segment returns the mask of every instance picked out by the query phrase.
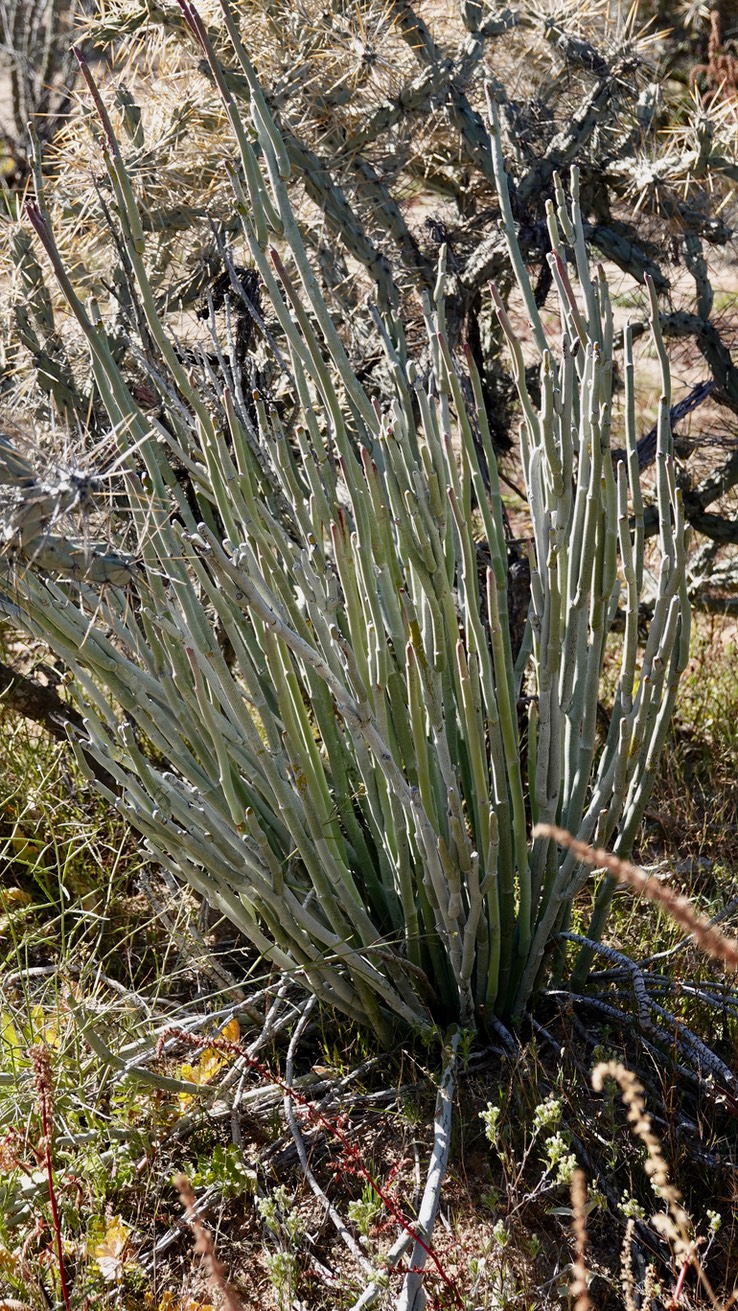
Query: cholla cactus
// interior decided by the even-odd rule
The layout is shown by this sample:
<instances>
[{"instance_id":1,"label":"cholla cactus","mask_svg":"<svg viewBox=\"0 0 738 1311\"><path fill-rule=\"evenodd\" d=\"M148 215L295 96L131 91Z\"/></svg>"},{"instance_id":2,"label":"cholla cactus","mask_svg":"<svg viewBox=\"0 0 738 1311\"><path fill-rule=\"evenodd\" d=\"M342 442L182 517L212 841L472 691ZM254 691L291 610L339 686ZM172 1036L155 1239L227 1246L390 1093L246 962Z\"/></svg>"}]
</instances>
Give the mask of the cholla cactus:
<instances>
[{"instance_id":1,"label":"cholla cactus","mask_svg":"<svg viewBox=\"0 0 738 1311\"><path fill-rule=\"evenodd\" d=\"M719 544L716 579L738 537L734 493L738 469L731 447L738 382L713 285L735 225L734 181L738 167L735 98L688 96L682 58L662 77L670 45L655 23L638 32L635 7L556 0L491 10L472 2L433 15L403 0L335 0L328 8L317 0L233 0L233 22L249 33L249 49L291 165L290 196L313 268L355 370L373 398L388 401L389 373L377 348L368 302L403 318L412 353L417 359L425 341L419 299L432 292L440 244L448 245L445 327L456 365L469 344L481 377L486 414L496 449L509 446L515 401L501 334L484 288L493 277L505 302L511 285L484 116L484 82L493 67L511 200L521 246L540 306L553 294L544 203L553 196L553 175L578 165L584 230L588 248L623 272L619 293L641 308L633 335L647 331L646 274L670 304L661 331L678 344L686 384L711 399L699 415L699 440L682 433L680 477L688 521ZM223 272L222 249L241 242L226 167L233 150L227 115L213 96L213 74L177 6L110 0L88 18L87 39L115 43L117 83L111 99L125 165L138 201L151 288L164 321L198 303L210 280ZM129 344L138 311L121 245L111 236L115 208L84 113L77 113L40 162L56 178L51 207L57 241L80 294L95 296L129 387L150 387ZM39 281L27 249L10 224L0 235L0 265L15 278L0 364L0 387L44 418L57 415L74 426L105 423L104 404L79 352L79 338L66 329L57 298ZM249 84L232 50L218 0L203 0L202 14L235 104L248 103ZM646 515L647 536L655 531L655 516Z\"/></svg>"},{"instance_id":2,"label":"cholla cactus","mask_svg":"<svg viewBox=\"0 0 738 1311\"><path fill-rule=\"evenodd\" d=\"M11 182L24 181L29 171L27 132L31 124L40 138L46 141L51 139L70 111L75 73L75 62L69 51L71 35L82 10L78 0L5 0L0 13L0 66L5 86L0 112L0 177Z\"/></svg>"},{"instance_id":3,"label":"cholla cactus","mask_svg":"<svg viewBox=\"0 0 738 1311\"><path fill-rule=\"evenodd\" d=\"M280 364L292 387L290 412L257 393L247 405L234 370L220 400L228 423L218 424L165 329L149 279L140 209L102 98L84 65L141 318L163 403L162 418L152 420L135 403L102 325L76 295L40 198L28 214L89 348L92 368L121 452L120 476L138 543L135 564L118 551L106 582L99 550L86 576L71 579L43 553L55 522L47 487L15 491L14 506L35 505L34 517L9 520L25 563L0 594L3 611L45 641L70 668L89 734L85 749L118 783L108 795L144 836L152 855L225 914L276 969L292 973L329 1003L387 1036L394 1022L424 1027L452 1017L471 1027L485 1014L520 1015L541 979L545 950L567 919L588 872L550 839L529 839L530 822L549 821L627 854L643 814L688 646L684 526L671 455L669 374L652 287L652 328L663 377L657 437L658 578L653 620L644 650L638 648L639 603L644 587L644 516L639 484L632 350L625 332L625 457L612 459L613 324L605 275L590 276L575 172L569 200L558 177L547 217L559 318L553 337L541 318L516 238L492 94L486 146L498 184L510 265L529 320L525 342L496 297L523 411L523 462L533 530L531 603L523 645L514 660L508 624L506 528L479 375L469 351L467 392L445 329L446 248L424 308L428 366L421 372L409 356L400 320L390 310L375 326L395 395L384 408L371 400L354 372L316 281L287 193L291 161L227 7L223 14L248 93L250 123L245 125L206 30L191 4L181 6L220 93L240 163L231 170L242 233L287 347ZM595 729L606 638L622 602L626 624L615 705L605 742ZM17 488L28 470L3 443L4 480ZM486 539L490 565L480 578L475 523ZM537 359L540 403L531 394L529 351ZM520 698L527 702L527 755L521 752ZM599 931L608 900L602 890L593 931Z\"/></svg>"}]
</instances>

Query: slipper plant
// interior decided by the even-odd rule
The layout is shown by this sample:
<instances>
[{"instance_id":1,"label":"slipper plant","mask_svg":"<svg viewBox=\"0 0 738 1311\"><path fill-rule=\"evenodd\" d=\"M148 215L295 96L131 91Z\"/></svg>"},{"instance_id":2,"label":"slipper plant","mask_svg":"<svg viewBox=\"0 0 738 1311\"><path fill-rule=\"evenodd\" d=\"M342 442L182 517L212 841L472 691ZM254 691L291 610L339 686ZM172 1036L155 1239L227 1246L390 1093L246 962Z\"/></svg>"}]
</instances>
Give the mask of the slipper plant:
<instances>
[{"instance_id":1,"label":"slipper plant","mask_svg":"<svg viewBox=\"0 0 738 1311\"><path fill-rule=\"evenodd\" d=\"M79 764L143 836L153 857L225 915L276 970L290 972L327 1003L389 1038L396 1023L424 1028L454 1020L472 1028L489 1015L518 1018L545 980L551 948L590 872L573 851L530 831L533 823L560 824L579 838L629 854L646 806L689 646L684 523L671 454L669 369L651 285L651 328L662 371L655 488L660 530L646 570L631 334L624 330L624 456L612 453L614 331L606 275L589 269L575 172L568 193L559 178L547 212L559 316L553 328L539 314L516 237L491 92L489 137L510 259L528 326L523 332L496 298L519 389L522 461L531 523L531 600L522 648L514 653L509 631L507 540L494 454L473 359L463 379L444 335L444 249L433 294L424 303L428 343L423 360L409 358L401 322L391 308L374 320L396 395L386 408L374 403L354 373L316 280L288 196L289 159L226 3L223 17L248 89L236 102L194 7L180 0L227 111L234 138L233 187L244 242L282 341L282 395L244 397L235 363L222 387L220 424L162 319L147 271L145 234L134 189L102 97L83 61L140 323L160 404L155 418L134 399L96 305L83 306L57 248L42 193L27 214L89 346L91 367L117 443L118 521L137 544L69 542L59 520L101 494L106 476L42 477L6 442L0 446L10 572L0 586L1 611L47 644L68 666L89 737ZM613 710L604 735L597 718L606 642L620 606L626 617ZM643 645L638 606L654 573L653 619ZM591 933L603 932L610 890L601 884ZM89 755L118 783L116 792L92 778Z\"/></svg>"}]
</instances>

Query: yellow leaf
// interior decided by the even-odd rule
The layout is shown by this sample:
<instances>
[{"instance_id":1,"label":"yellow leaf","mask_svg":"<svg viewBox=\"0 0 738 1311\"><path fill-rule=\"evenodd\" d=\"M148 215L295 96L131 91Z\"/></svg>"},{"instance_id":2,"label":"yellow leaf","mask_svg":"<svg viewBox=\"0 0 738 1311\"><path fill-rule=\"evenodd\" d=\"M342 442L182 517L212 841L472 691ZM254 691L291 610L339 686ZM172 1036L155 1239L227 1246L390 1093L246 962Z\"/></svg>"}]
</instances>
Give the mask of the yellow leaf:
<instances>
[{"instance_id":1,"label":"yellow leaf","mask_svg":"<svg viewBox=\"0 0 738 1311\"><path fill-rule=\"evenodd\" d=\"M215 1308L210 1304L203 1303L193 1298L188 1297L182 1298L177 1297L173 1292L167 1290L164 1293L158 1305L158 1311L215 1311Z\"/></svg>"},{"instance_id":2,"label":"yellow leaf","mask_svg":"<svg viewBox=\"0 0 738 1311\"><path fill-rule=\"evenodd\" d=\"M108 1221L103 1241L95 1245L92 1254L105 1280L111 1282L119 1282L123 1276L130 1233L130 1228L119 1217L113 1216Z\"/></svg>"},{"instance_id":3,"label":"yellow leaf","mask_svg":"<svg viewBox=\"0 0 738 1311\"><path fill-rule=\"evenodd\" d=\"M228 1058L223 1056L216 1050L212 1048L207 1048L203 1053L199 1065L197 1082L203 1084L210 1082L223 1067L228 1064Z\"/></svg>"},{"instance_id":4,"label":"yellow leaf","mask_svg":"<svg viewBox=\"0 0 738 1311\"><path fill-rule=\"evenodd\" d=\"M12 1275L16 1272L19 1264L18 1256L4 1246L0 1246L0 1273Z\"/></svg>"},{"instance_id":5,"label":"yellow leaf","mask_svg":"<svg viewBox=\"0 0 738 1311\"><path fill-rule=\"evenodd\" d=\"M9 845L12 850L14 858L19 862L26 861L30 864L38 862L44 851L44 844L41 840L32 837L16 824L13 831L8 840ZM32 901L29 896L28 901Z\"/></svg>"},{"instance_id":6,"label":"yellow leaf","mask_svg":"<svg viewBox=\"0 0 738 1311\"><path fill-rule=\"evenodd\" d=\"M0 1038L3 1045L11 1049L10 1053L11 1057L16 1053L20 1053L23 1045L12 1019L9 1014L3 1012L0 1016Z\"/></svg>"},{"instance_id":7,"label":"yellow leaf","mask_svg":"<svg viewBox=\"0 0 738 1311\"><path fill-rule=\"evenodd\" d=\"M240 1038L240 1026L237 1018L233 1017L230 1021L229 1020L219 1033L221 1037L236 1044Z\"/></svg>"},{"instance_id":8,"label":"yellow leaf","mask_svg":"<svg viewBox=\"0 0 738 1311\"><path fill-rule=\"evenodd\" d=\"M4 907L23 906L27 906L32 904L32 897L22 889L18 887L12 887L0 890L0 900Z\"/></svg>"},{"instance_id":9,"label":"yellow leaf","mask_svg":"<svg viewBox=\"0 0 738 1311\"><path fill-rule=\"evenodd\" d=\"M218 1072L230 1063L234 1057L230 1053L224 1054L214 1047L207 1047L196 1064L183 1063L179 1068L180 1078L201 1086L210 1082ZM234 1017L221 1029L218 1036L234 1043L238 1042L240 1035L239 1021ZM192 1095L181 1091L178 1096L180 1106L184 1111L192 1100Z\"/></svg>"},{"instance_id":10,"label":"yellow leaf","mask_svg":"<svg viewBox=\"0 0 738 1311\"><path fill-rule=\"evenodd\" d=\"M60 1045L59 1016L58 1010L47 1013L39 1003L31 1007L30 1020L30 1040L34 1042L41 1041L53 1049L59 1049Z\"/></svg>"},{"instance_id":11,"label":"yellow leaf","mask_svg":"<svg viewBox=\"0 0 738 1311\"><path fill-rule=\"evenodd\" d=\"M49 1047L55 1050L59 1050L61 1045L61 1040L58 1025L54 1018L49 1023L45 1024L41 1035L44 1043Z\"/></svg>"}]
</instances>

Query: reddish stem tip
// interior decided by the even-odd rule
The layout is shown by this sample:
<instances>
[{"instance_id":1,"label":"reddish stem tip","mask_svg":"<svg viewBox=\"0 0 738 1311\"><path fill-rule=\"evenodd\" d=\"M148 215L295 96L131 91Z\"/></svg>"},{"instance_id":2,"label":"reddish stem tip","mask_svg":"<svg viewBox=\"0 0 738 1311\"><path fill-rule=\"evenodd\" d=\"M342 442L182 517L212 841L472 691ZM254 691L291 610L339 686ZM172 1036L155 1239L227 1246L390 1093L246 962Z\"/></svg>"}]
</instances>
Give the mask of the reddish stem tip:
<instances>
[{"instance_id":1,"label":"reddish stem tip","mask_svg":"<svg viewBox=\"0 0 738 1311\"><path fill-rule=\"evenodd\" d=\"M39 235L44 236L47 231L45 220L39 206L34 202L28 201L25 205L25 212L29 221Z\"/></svg>"},{"instance_id":2,"label":"reddish stem tip","mask_svg":"<svg viewBox=\"0 0 738 1311\"><path fill-rule=\"evenodd\" d=\"M186 23L191 31L195 32L195 27L193 21L191 10L188 0L178 0L179 5Z\"/></svg>"},{"instance_id":3,"label":"reddish stem tip","mask_svg":"<svg viewBox=\"0 0 738 1311\"><path fill-rule=\"evenodd\" d=\"M190 0L178 0L185 22L203 49L206 50L206 46L203 34L204 30L201 18L197 10Z\"/></svg>"}]
</instances>

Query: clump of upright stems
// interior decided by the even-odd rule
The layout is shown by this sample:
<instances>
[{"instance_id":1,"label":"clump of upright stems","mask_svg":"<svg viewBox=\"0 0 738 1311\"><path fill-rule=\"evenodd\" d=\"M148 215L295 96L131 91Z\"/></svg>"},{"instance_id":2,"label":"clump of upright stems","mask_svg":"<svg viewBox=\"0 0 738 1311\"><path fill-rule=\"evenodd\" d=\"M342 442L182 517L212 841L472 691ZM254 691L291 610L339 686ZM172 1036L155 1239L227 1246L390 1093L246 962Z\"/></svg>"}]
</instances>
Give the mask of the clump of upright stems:
<instances>
[{"instance_id":1,"label":"clump of upright stems","mask_svg":"<svg viewBox=\"0 0 738 1311\"><path fill-rule=\"evenodd\" d=\"M121 453L120 478L138 546L131 556L107 546L51 568L41 548L59 520L53 493L25 485L5 446L0 455L19 506L34 504L36 538L13 528L25 566L0 594L1 609L49 644L71 670L89 735L80 764L96 759L117 787L96 784L143 835L153 856L222 912L275 967L300 979L323 1000L390 1040L395 1023L427 1030L440 1018L474 1026L484 1014L519 1016L540 983L546 947L567 922L589 867L543 831L531 838L530 822L556 823L627 856L643 815L688 648L684 523L671 454L669 376L654 288L650 286L652 332L662 371L656 474L659 535L654 613L645 647L638 641L639 604L644 588L644 512L639 480L631 333L624 338L624 459L612 461L614 327L606 278L588 267L576 172L556 182L547 217L560 320L553 334L540 318L515 233L492 93L489 138L512 270L528 316L528 347L538 359L540 401L530 394L523 339L496 298L520 393L522 461L532 526L530 606L521 652L513 657L508 618L507 541L496 466L477 370L467 356L471 406L445 328L446 249L442 247L433 295L425 297L428 369L409 359L402 324L390 311L375 322L396 392L391 406L375 405L356 376L316 281L288 196L289 160L226 0L223 19L249 90L250 122L244 122L195 8L181 3L231 122L237 161L231 175L244 246L282 336L290 380L292 421L257 393L249 405L226 384L221 397L226 426L218 424L165 329L149 277L142 212L106 107L85 60L81 66L101 128L101 144L141 315L157 354L162 419L138 406L100 319L82 304L56 245L42 194L27 214L88 344L93 372ZM597 711L606 640L619 606L626 614L613 714L604 744L597 734ZM602 933L611 891L607 883L598 897L589 937ZM477 534L484 536L490 564L480 577ZM530 709L523 727L517 710L523 694Z\"/></svg>"}]
</instances>

